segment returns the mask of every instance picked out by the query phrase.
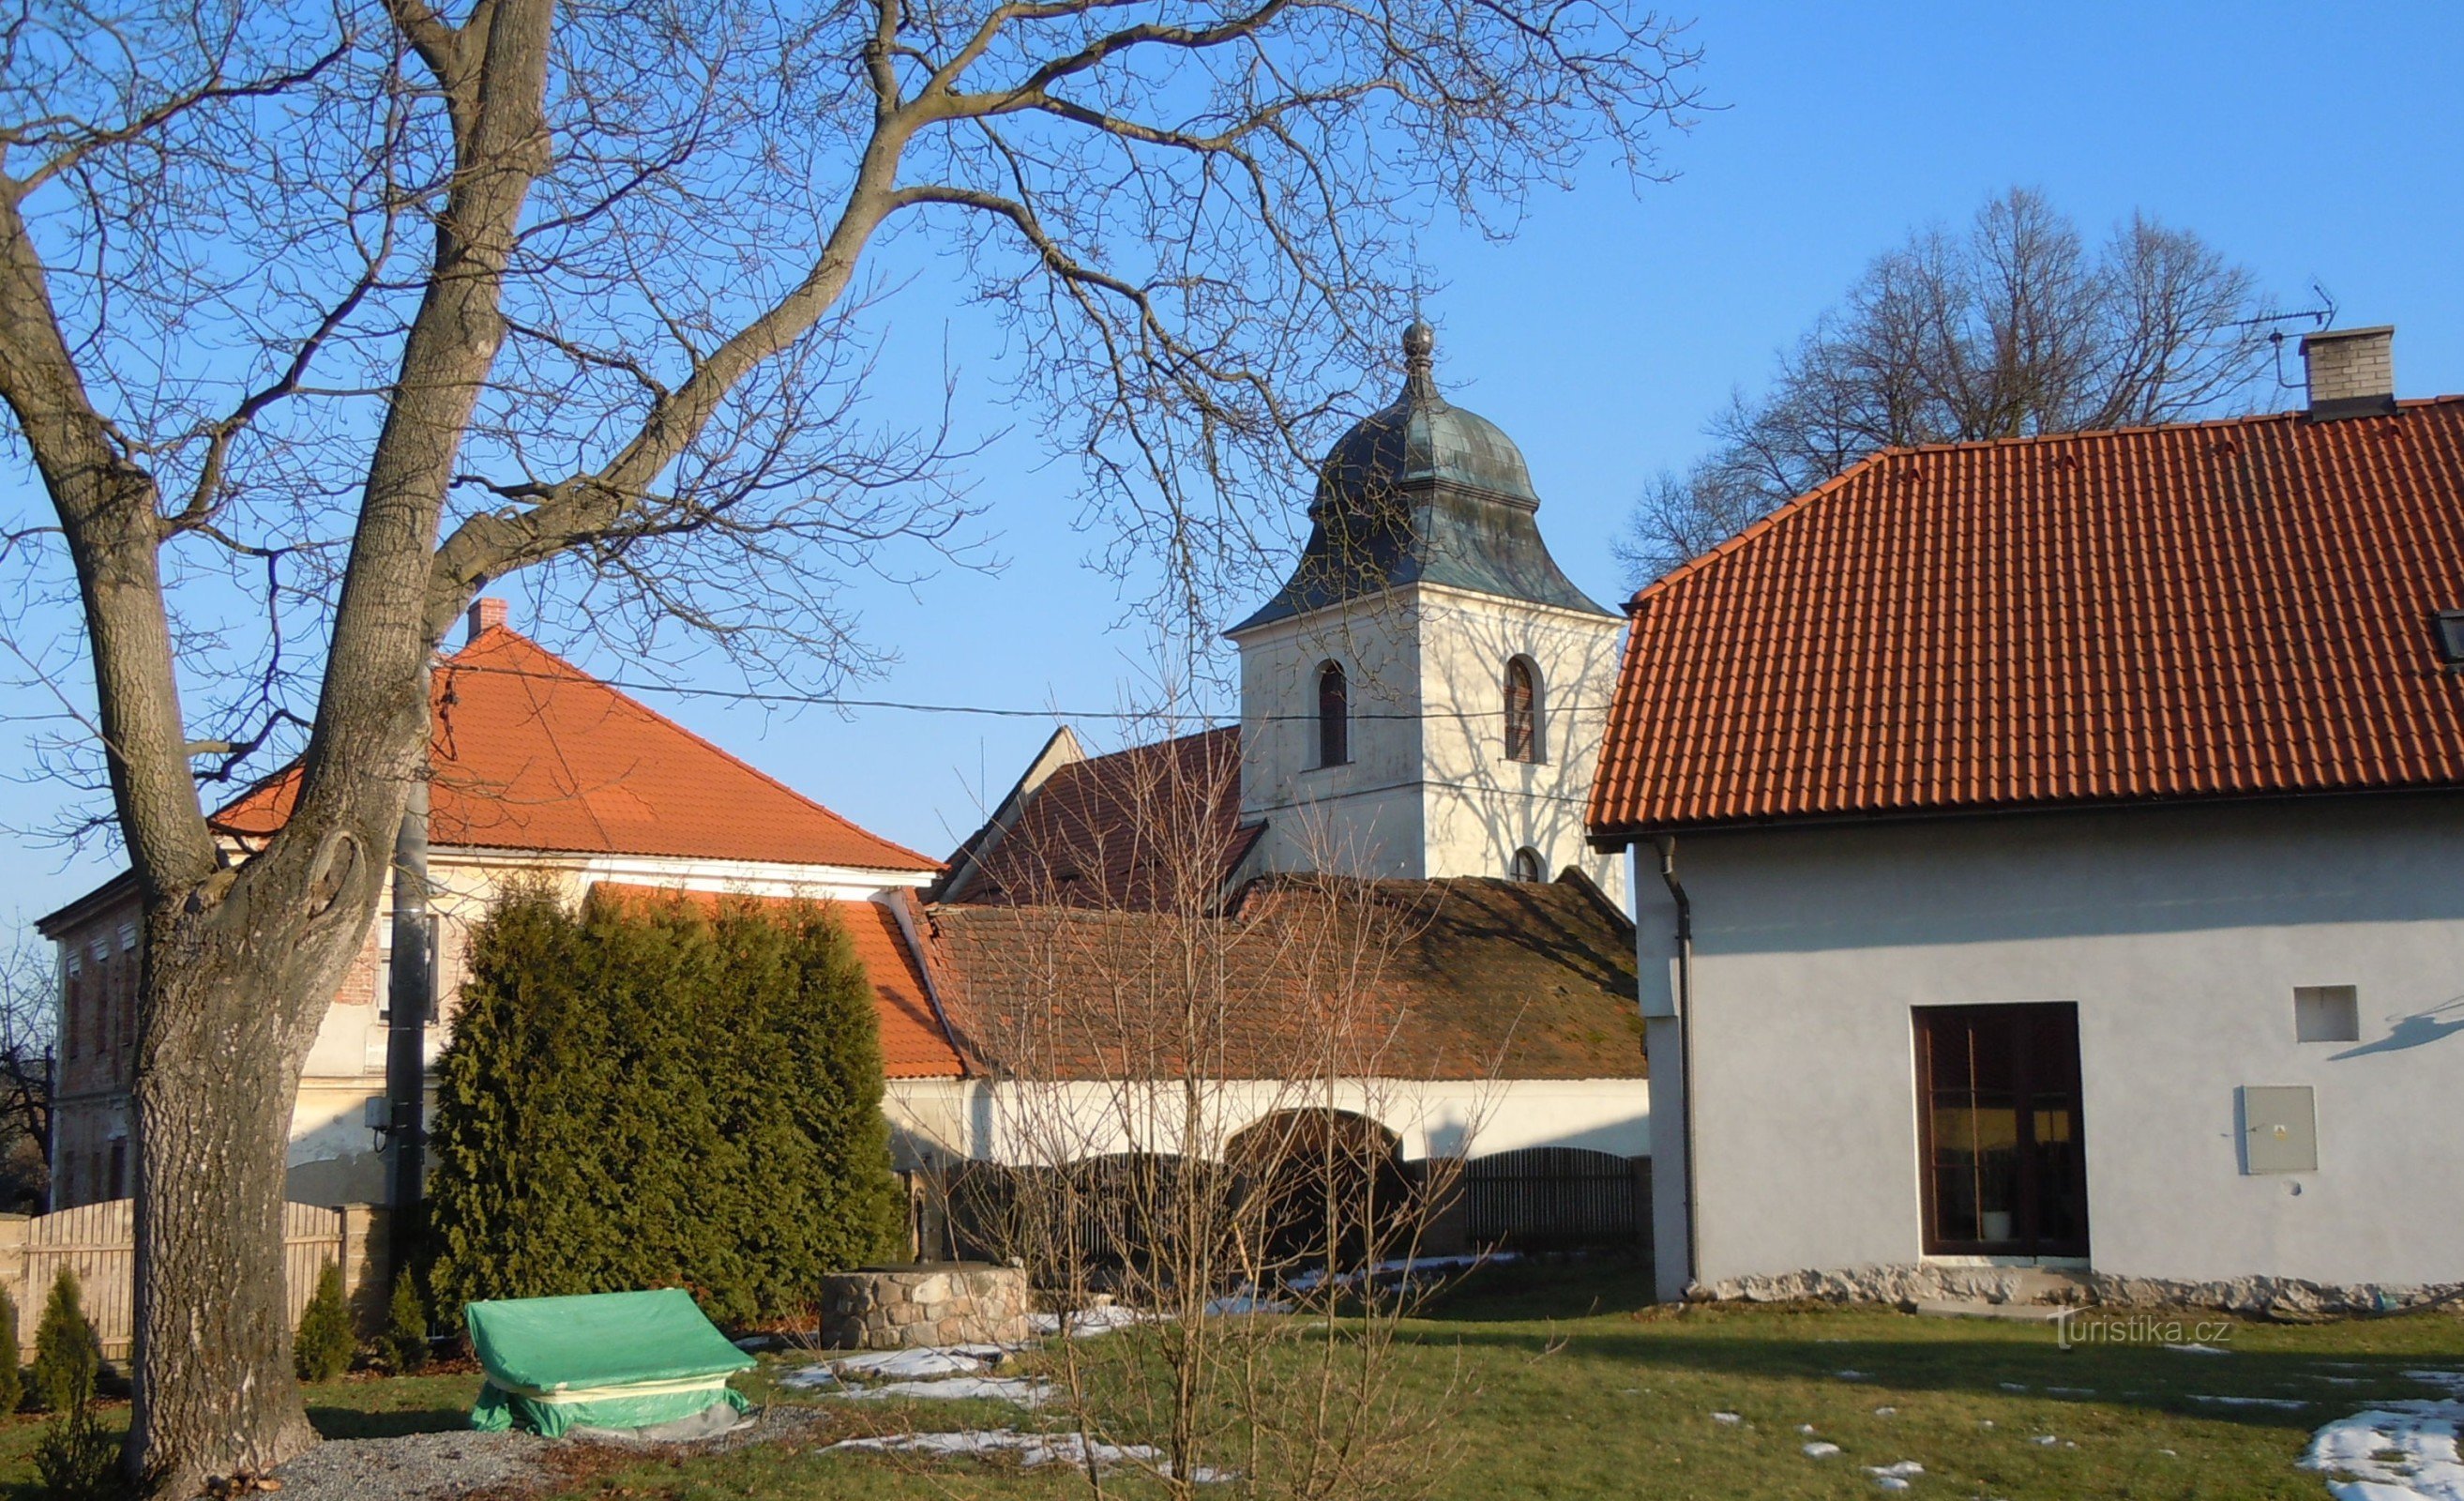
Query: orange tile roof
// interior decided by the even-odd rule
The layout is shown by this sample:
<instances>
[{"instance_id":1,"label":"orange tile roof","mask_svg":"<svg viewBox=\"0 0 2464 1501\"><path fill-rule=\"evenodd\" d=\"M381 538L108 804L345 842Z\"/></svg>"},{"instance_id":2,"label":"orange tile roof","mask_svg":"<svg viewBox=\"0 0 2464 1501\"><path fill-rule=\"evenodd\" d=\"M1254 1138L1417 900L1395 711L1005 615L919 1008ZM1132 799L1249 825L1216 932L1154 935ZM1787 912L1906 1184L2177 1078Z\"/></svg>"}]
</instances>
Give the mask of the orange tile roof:
<instances>
[{"instance_id":1,"label":"orange tile roof","mask_svg":"<svg viewBox=\"0 0 2464 1501\"><path fill-rule=\"evenodd\" d=\"M2390 414L2318 422L2294 413L2187 425L1893 451L1877 455L1639 592L1587 817L1595 838L1752 821L2464 785L2464 677L2441 666L2431 623L2436 610L2464 608L2464 397L2404 403Z\"/></svg>"},{"instance_id":2,"label":"orange tile roof","mask_svg":"<svg viewBox=\"0 0 2464 1501\"><path fill-rule=\"evenodd\" d=\"M927 955L957 1042L984 1072L1043 1079L1169 1078L1193 1066L1214 1078L1309 1079L1326 1073L1435 1080L1601 1079L1648 1077L1638 1009L1633 927L1614 904L1579 878L1542 883L1485 878L1356 881L1273 875L1250 882L1225 916L1055 906L939 904L924 908Z\"/></svg>"},{"instance_id":3,"label":"orange tile roof","mask_svg":"<svg viewBox=\"0 0 2464 1501\"><path fill-rule=\"evenodd\" d=\"M865 830L504 627L488 629L434 671L435 733L431 747L431 842L438 846L692 857L909 872L935 870L939 862ZM288 817L299 775L295 764L216 814L215 828L238 835L270 835Z\"/></svg>"},{"instance_id":4,"label":"orange tile roof","mask_svg":"<svg viewBox=\"0 0 2464 1501\"><path fill-rule=\"evenodd\" d=\"M812 903L840 919L873 985L886 1077L895 1079L959 1077L966 1071L929 996L922 971L890 905L881 901L820 901ZM599 882L592 892L627 905L683 901L706 911L715 911L722 901L743 900L773 909L798 905L788 898L756 898L624 883Z\"/></svg>"}]
</instances>

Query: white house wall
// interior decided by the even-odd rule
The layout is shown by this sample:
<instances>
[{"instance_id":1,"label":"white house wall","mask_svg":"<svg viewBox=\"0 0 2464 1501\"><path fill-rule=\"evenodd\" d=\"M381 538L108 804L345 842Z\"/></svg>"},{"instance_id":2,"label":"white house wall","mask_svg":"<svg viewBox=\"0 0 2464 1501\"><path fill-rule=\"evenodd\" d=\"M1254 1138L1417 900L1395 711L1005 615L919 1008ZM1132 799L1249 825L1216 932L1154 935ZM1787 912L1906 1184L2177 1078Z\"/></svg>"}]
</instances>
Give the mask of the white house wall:
<instances>
[{"instance_id":1,"label":"white house wall","mask_svg":"<svg viewBox=\"0 0 2464 1501\"><path fill-rule=\"evenodd\" d=\"M2079 1008L2092 1266L2100 1272L2189 1282L2268 1274L2333 1284L2431 1284L2464 1277L2464 798L2380 798L1734 832L1679 838L1675 867L1693 905L1694 1143L1700 1282L1921 1260L1913 1005L2070 1002ZM2236 1090L2245 1085L2308 1085L2316 1091L2320 1169L2291 1176L2243 1172ZM1669 1009L1674 909L1646 850L1639 927L1646 1013ZM2358 1044L2295 1041L2295 986L2357 985L2364 1024ZM1682 1173L1663 1171L1655 1220L1663 1247L1680 1245ZM1675 1022L1650 1023L1654 1063L1674 1055Z\"/></svg>"},{"instance_id":2,"label":"white house wall","mask_svg":"<svg viewBox=\"0 0 2464 1501\"><path fill-rule=\"evenodd\" d=\"M1348 1080L1330 1085L1289 1081L1222 1081L1203 1088L1195 1137L1203 1156L1220 1156L1226 1138L1280 1111L1330 1108L1372 1117L1397 1137L1405 1159L1487 1155L1537 1145L1581 1148L1632 1158L1650 1153L1650 1085L1639 1079L1478 1081ZM1134 1151L1183 1153L1191 1143L1177 1084L1089 1081L1049 1084L892 1080L887 1105L903 1167L920 1165L921 1153L1019 1163L1061 1161Z\"/></svg>"}]
</instances>

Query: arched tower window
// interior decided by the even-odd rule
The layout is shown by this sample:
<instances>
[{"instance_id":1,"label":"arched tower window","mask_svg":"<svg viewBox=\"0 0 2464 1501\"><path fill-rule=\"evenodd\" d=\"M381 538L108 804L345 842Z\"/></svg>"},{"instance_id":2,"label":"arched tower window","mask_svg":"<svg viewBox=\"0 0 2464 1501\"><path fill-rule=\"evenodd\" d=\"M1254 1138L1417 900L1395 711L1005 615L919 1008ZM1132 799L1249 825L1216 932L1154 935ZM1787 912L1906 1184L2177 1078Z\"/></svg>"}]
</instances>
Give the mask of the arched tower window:
<instances>
[{"instance_id":1,"label":"arched tower window","mask_svg":"<svg viewBox=\"0 0 2464 1501\"><path fill-rule=\"evenodd\" d=\"M1342 765L1349 762L1348 739L1349 697L1348 681L1342 668L1331 660L1322 666L1318 674L1318 765L1323 766Z\"/></svg>"},{"instance_id":2,"label":"arched tower window","mask_svg":"<svg viewBox=\"0 0 2464 1501\"><path fill-rule=\"evenodd\" d=\"M1517 656L1507 666L1505 693L1505 734L1507 760L1534 763L1544 759L1540 731L1540 683L1536 669L1529 657Z\"/></svg>"},{"instance_id":3,"label":"arched tower window","mask_svg":"<svg viewBox=\"0 0 2464 1501\"><path fill-rule=\"evenodd\" d=\"M1510 867L1511 877L1516 881L1538 882L1546 878L1542 859L1536 850L1529 847L1516 850Z\"/></svg>"}]
</instances>

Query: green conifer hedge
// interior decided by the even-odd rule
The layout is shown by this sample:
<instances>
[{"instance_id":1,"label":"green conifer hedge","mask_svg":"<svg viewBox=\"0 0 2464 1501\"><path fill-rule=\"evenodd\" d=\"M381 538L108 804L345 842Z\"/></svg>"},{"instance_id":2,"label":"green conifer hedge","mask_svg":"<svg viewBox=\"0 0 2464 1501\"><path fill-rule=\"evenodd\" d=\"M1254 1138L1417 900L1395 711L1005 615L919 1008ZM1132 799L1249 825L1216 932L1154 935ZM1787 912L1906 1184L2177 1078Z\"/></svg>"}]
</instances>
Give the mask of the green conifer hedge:
<instances>
[{"instance_id":1,"label":"green conifer hedge","mask_svg":"<svg viewBox=\"0 0 2464 1501\"><path fill-rule=\"evenodd\" d=\"M577 915L541 888L509 892L475 933L453 1039L440 1060L429 1186L431 1307L450 1325L469 1300L684 1286L723 1324L802 1313L815 1298L819 1274L901 1252L905 1211L890 1163L881 1055L870 983L844 931L824 906L700 899L622 900L595 893Z\"/></svg>"}]
</instances>

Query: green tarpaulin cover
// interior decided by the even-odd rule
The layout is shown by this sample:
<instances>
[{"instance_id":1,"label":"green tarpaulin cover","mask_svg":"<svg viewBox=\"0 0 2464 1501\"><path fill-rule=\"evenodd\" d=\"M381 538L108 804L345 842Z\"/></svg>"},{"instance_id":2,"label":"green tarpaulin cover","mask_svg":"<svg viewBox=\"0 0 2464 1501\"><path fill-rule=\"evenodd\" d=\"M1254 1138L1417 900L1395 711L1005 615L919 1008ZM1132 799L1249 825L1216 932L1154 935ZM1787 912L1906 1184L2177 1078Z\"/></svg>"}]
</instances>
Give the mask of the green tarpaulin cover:
<instances>
[{"instance_id":1,"label":"green tarpaulin cover","mask_svg":"<svg viewBox=\"0 0 2464 1501\"><path fill-rule=\"evenodd\" d=\"M650 1427L691 1418L720 1402L741 1412L750 1403L725 1383L727 1376L756 1363L722 1335L684 1290L658 1291L473 1302L464 1308L468 1330L487 1379L470 1418L473 1428L496 1432L516 1425L554 1438L577 1426L616 1429Z\"/></svg>"}]
</instances>

